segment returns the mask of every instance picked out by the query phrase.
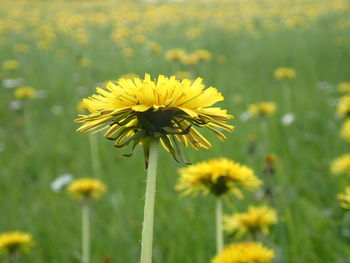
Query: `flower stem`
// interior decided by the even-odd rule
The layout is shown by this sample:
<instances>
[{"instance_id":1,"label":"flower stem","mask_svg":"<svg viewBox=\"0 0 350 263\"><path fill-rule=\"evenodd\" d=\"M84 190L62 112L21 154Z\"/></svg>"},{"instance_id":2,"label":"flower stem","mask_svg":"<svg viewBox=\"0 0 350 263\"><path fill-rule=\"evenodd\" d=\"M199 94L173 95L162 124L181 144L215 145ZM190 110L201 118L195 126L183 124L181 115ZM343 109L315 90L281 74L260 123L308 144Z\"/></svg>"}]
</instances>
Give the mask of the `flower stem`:
<instances>
[{"instance_id":1,"label":"flower stem","mask_svg":"<svg viewBox=\"0 0 350 263\"><path fill-rule=\"evenodd\" d=\"M10 252L7 257L7 262L10 263L17 263L18 261L18 256L19 258L18 254L19 255L17 251L13 251L15 252Z\"/></svg>"},{"instance_id":2,"label":"flower stem","mask_svg":"<svg viewBox=\"0 0 350 263\"><path fill-rule=\"evenodd\" d=\"M144 217L142 234L141 249L141 254L140 263L152 263L152 253L153 233L154 211L156 184L157 162L158 155L158 151L159 139L152 139L150 143L149 166L148 164L146 187L145 201L144 212Z\"/></svg>"},{"instance_id":3,"label":"flower stem","mask_svg":"<svg viewBox=\"0 0 350 263\"><path fill-rule=\"evenodd\" d=\"M216 245L217 253L220 253L222 250L224 245L224 241L222 225L222 204L222 200L219 196L216 201Z\"/></svg>"},{"instance_id":4,"label":"flower stem","mask_svg":"<svg viewBox=\"0 0 350 263\"><path fill-rule=\"evenodd\" d=\"M96 136L90 135L89 137L90 149L91 157L92 169L95 176L100 177L100 165L98 151L98 144Z\"/></svg>"},{"instance_id":5,"label":"flower stem","mask_svg":"<svg viewBox=\"0 0 350 263\"><path fill-rule=\"evenodd\" d=\"M89 204L87 201L83 203L82 210L82 263L89 263L90 261L90 234L89 219L90 209Z\"/></svg>"}]
</instances>

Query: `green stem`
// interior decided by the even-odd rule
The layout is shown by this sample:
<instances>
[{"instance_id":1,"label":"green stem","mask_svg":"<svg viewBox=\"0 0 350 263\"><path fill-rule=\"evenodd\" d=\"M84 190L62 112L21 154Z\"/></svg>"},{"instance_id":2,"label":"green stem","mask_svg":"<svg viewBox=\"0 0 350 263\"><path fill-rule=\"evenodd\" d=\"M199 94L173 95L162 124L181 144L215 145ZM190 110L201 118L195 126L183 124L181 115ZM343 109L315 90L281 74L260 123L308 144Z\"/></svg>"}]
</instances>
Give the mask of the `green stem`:
<instances>
[{"instance_id":1,"label":"green stem","mask_svg":"<svg viewBox=\"0 0 350 263\"><path fill-rule=\"evenodd\" d=\"M97 137L93 135L90 135L89 137L90 149L91 157L92 169L95 176L100 177L100 166L98 150L98 146Z\"/></svg>"},{"instance_id":2,"label":"green stem","mask_svg":"<svg viewBox=\"0 0 350 263\"><path fill-rule=\"evenodd\" d=\"M152 139L150 145L149 163L147 172L146 191L145 197L144 216L142 235L141 248L141 254L140 263L152 263L152 250L153 236L154 208L155 202L156 182L157 164L159 139Z\"/></svg>"},{"instance_id":3,"label":"green stem","mask_svg":"<svg viewBox=\"0 0 350 263\"><path fill-rule=\"evenodd\" d=\"M222 208L222 200L219 196L216 201L216 245L217 253L220 253L223 249L224 243L223 230L222 225L223 221L222 216L223 213Z\"/></svg>"},{"instance_id":4,"label":"green stem","mask_svg":"<svg viewBox=\"0 0 350 263\"><path fill-rule=\"evenodd\" d=\"M89 219L90 209L89 204L87 201L83 203L82 210L82 263L89 263L90 261L90 234Z\"/></svg>"},{"instance_id":5,"label":"green stem","mask_svg":"<svg viewBox=\"0 0 350 263\"><path fill-rule=\"evenodd\" d=\"M19 254L17 251L13 251L15 252L10 252L7 257L7 260L5 260L9 263L16 263L18 262Z\"/></svg>"}]
</instances>

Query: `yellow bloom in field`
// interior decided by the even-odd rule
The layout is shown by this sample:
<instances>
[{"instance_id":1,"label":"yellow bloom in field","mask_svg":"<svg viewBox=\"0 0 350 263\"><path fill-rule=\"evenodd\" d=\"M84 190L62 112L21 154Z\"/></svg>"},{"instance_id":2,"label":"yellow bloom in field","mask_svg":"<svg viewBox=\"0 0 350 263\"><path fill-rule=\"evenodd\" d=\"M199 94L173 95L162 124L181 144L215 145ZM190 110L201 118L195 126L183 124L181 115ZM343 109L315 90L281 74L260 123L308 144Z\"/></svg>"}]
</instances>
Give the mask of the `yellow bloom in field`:
<instances>
[{"instance_id":1,"label":"yellow bloom in field","mask_svg":"<svg viewBox=\"0 0 350 263\"><path fill-rule=\"evenodd\" d=\"M92 63L90 59L88 58L82 58L78 60L78 65L83 68L90 67Z\"/></svg>"},{"instance_id":2,"label":"yellow bloom in field","mask_svg":"<svg viewBox=\"0 0 350 263\"><path fill-rule=\"evenodd\" d=\"M287 79L291 79L295 78L296 74L295 70L291 68L283 67L279 68L274 71L274 78L278 80Z\"/></svg>"},{"instance_id":3,"label":"yellow bloom in field","mask_svg":"<svg viewBox=\"0 0 350 263\"><path fill-rule=\"evenodd\" d=\"M266 247L263 244L255 242L244 242L240 243L234 243L229 245L224 248L224 250L212 259L211 263L270 263L275 256L275 254L273 250Z\"/></svg>"},{"instance_id":4,"label":"yellow bloom in field","mask_svg":"<svg viewBox=\"0 0 350 263\"><path fill-rule=\"evenodd\" d=\"M14 60L7 60L2 63L2 68L7 71L15 71L19 69L20 67L20 63L18 61Z\"/></svg>"},{"instance_id":5,"label":"yellow bloom in field","mask_svg":"<svg viewBox=\"0 0 350 263\"><path fill-rule=\"evenodd\" d=\"M153 53L157 53L161 51L162 48L161 45L155 42L149 42L148 45L149 50Z\"/></svg>"},{"instance_id":6,"label":"yellow bloom in field","mask_svg":"<svg viewBox=\"0 0 350 263\"><path fill-rule=\"evenodd\" d=\"M180 71L176 73L175 72L175 77L178 79L182 80L185 79L191 79L192 77L191 78L191 73L186 71Z\"/></svg>"},{"instance_id":7,"label":"yellow bloom in field","mask_svg":"<svg viewBox=\"0 0 350 263\"><path fill-rule=\"evenodd\" d=\"M179 169L180 177L177 185L176 186L176 190L183 191L184 195L196 194L201 191L205 194L211 193L217 196L230 192L237 195L240 199L242 195L240 188L245 188L249 190L256 190L262 183L254 174L253 170L246 166L245 166L226 158L220 158L218 159L212 159L208 161L198 163L188 167Z\"/></svg>"},{"instance_id":8,"label":"yellow bloom in field","mask_svg":"<svg viewBox=\"0 0 350 263\"><path fill-rule=\"evenodd\" d=\"M345 174L349 174L350 176L350 154L345 154L341 156L332 161L331 168L331 172L336 175Z\"/></svg>"},{"instance_id":9,"label":"yellow bloom in field","mask_svg":"<svg viewBox=\"0 0 350 263\"><path fill-rule=\"evenodd\" d=\"M240 238L248 232L255 234L258 231L264 232L263 233L268 235L270 226L277 223L277 215L275 210L266 206L254 207L256 206L250 206L247 212L239 213L229 216L224 217L224 228L226 232L232 233L236 233Z\"/></svg>"},{"instance_id":10,"label":"yellow bloom in field","mask_svg":"<svg viewBox=\"0 0 350 263\"><path fill-rule=\"evenodd\" d=\"M174 76L170 78L160 75L157 80L151 80L151 76L146 74L144 79L127 79L123 78L116 81L107 83L106 89L97 88L98 94L83 100L86 107L91 113L90 115L82 115L76 121L84 124L77 131L84 132L96 129L100 130L108 129L104 136L108 139L115 140L115 146L119 148L126 146L132 141L132 150L139 144L143 146L145 154L145 160L147 164L149 147L151 138L159 138L164 148L169 151L175 160L185 162L179 142L186 146L190 145L196 149L212 147L209 141L199 133L195 127L205 127L211 130L222 140L227 139L220 129L232 131L234 127L225 123L233 117L220 107L210 107L225 98L213 87L205 88L200 77L193 82L187 79L179 81Z\"/></svg>"},{"instance_id":11,"label":"yellow bloom in field","mask_svg":"<svg viewBox=\"0 0 350 263\"><path fill-rule=\"evenodd\" d=\"M186 65L189 66L193 66L199 63L199 61L198 57L194 54L189 54L191 55L186 55L182 57L181 62Z\"/></svg>"},{"instance_id":12,"label":"yellow bloom in field","mask_svg":"<svg viewBox=\"0 0 350 263\"><path fill-rule=\"evenodd\" d=\"M257 116L266 117L270 116L274 114L276 110L276 104L272 102L261 102L259 103L250 105L248 109L249 113L253 116Z\"/></svg>"},{"instance_id":13,"label":"yellow bloom in field","mask_svg":"<svg viewBox=\"0 0 350 263\"><path fill-rule=\"evenodd\" d=\"M182 61L187 55L187 53L182 49L173 49L168 51L167 51L165 55L166 59L170 61Z\"/></svg>"},{"instance_id":14,"label":"yellow bloom in field","mask_svg":"<svg viewBox=\"0 0 350 263\"><path fill-rule=\"evenodd\" d=\"M197 50L192 54L195 56L196 56L198 61L208 61L210 60L212 56L210 52L208 50L200 49L198 50Z\"/></svg>"},{"instance_id":15,"label":"yellow bloom in field","mask_svg":"<svg viewBox=\"0 0 350 263\"><path fill-rule=\"evenodd\" d=\"M28 52L29 48L29 46L25 44L18 44L14 46L14 51L20 53L24 53Z\"/></svg>"},{"instance_id":16,"label":"yellow bloom in field","mask_svg":"<svg viewBox=\"0 0 350 263\"><path fill-rule=\"evenodd\" d=\"M337 195L337 199L341 201L340 205L342 208L350 210L350 187L346 187L344 193L339 194Z\"/></svg>"},{"instance_id":17,"label":"yellow bloom in field","mask_svg":"<svg viewBox=\"0 0 350 263\"><path fill-rule=\"evenodd\" d=\"M32 99L36 98L37 94L37 93L36 89L29 86L21 86L23 87L16 88L14 92L14 97L17 99Z\"/></svg>"},{"instance_id":18,"label":"yellow bloom in field","mask_svg":"<svg viewBox=\"0 0 350 263\"><path fill-rule=\"evenodd\" d=\"M350 96L345 96L341 97L337 107L337 114L341 116L349 116L350 114Z\"/></svg>"},{"instance_id":19,"label":"yellow bloom in field","mask_svg":"<svg viewBox=\"0 0 350 263\"><path fill-rule=\"evenodd\" d=\"M350 118L346 119L342 125L340 133L340 136L344 139L350 142Z\"/></svg>"},{"instance_id":20,"label":"yellow bloom in field","mask_svg":"<svg viewBox=\"0 0 350 263\"><path fill-rule=\"evenodd\" d=\"M349 93L350 91L350 82L342 82L338 84L338 91L344 93Z\"/></svg>"},{"instance_id":21,"label":"yellow bloom in field","mask_svg":"<svg viewBox=\"0 0 350 263\"><path fill-rule=\"evenodd\" d=\"M82 200L91 199L96 199L100 198L102 194L104 194L106 190L106 186L101 182L99 180L87 178L81 178L83 179L74 180L73 182L69 184L68 189L69 194L75 198Z\"/></svg>"},{"instance_id":22,"label":"yellow bloom in field","mask_svg":"<svg viewBox=\"0 0 350 263\"><path fill-rule=\"evenodd\" d=\"M0 252L5 253L15 253L19 251L25 251L29 249L33 244L32 236L30 234L21 232L8 232L0 234Z\"/></svg>"},{"instance_id":23,"label":"yellow bloom in field","mask_svg":"<svg viewBox=\"0 0 350 263\"><path fill-rule=\"evenodd\" d=\"M132 48L124 48L122 51L122 55L126 57L132 57L134 54L134 49Z\"/></svg>"}]
</instances>

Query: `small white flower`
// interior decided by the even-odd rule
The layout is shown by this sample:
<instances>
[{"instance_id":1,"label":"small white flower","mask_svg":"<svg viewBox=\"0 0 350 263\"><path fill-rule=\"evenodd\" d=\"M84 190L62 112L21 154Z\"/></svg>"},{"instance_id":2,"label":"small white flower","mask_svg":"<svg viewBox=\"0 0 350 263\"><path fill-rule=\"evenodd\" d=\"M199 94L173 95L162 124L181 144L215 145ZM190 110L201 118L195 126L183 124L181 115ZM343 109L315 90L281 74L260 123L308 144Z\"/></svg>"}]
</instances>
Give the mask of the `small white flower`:
<instances>
[{"instance_id":1,"label":"small white flower","mask_svg":"<svg viewBox=\"0 0 350 263\"><path fill-rule=\"evenodd\" d=\"M2 82L2 86L5 88L11 89L19 86L23 85L23 79L19 78L15 79L4 79Z\"/></svg>"},{"instance_id":2,"label":"small white flower","mask_svg":"<svg viewBox=\"0 0 350 263\"><path fill-rule=\"evenodd\" d=\"M13 111L16 111L21 109L22 108L22 104L20 100L13 100L15 101L11 101L9 104L8 108Z\"/></svg>"},{"instance_id":3,"label":"small white flower","mask_svg":"<svg viewBox=\"0 0 350 263\"><path fill-rule=\"evenodd\" d=\"M51 189L56 192L60 191L62 189L66 186L73 180L73 176L70 174L63 174L54 180L51 184Z\"/></svg>"},{"instance_id":4,"label":"small white flower","mask_svg":"<svg viewBox=\"0 0 350 263\"><path fill-rule=\"evenodd\" d=\"M243 112L240 116L240 120L244 122L245 121L246 121L252 117L249 111L247 111Z\"/></svg>"},{"instance_id":5,"label":"small white flower","mask_svg":"<svg viewBox=\"0 0 350 263\"><path fill-rule=\"evenodd\" d=\"M295 115L292 113L285 113L287 114L283 115L281 121L284 126L288 126L293 123L295 119Z\"/></svg>"}]
</instances>

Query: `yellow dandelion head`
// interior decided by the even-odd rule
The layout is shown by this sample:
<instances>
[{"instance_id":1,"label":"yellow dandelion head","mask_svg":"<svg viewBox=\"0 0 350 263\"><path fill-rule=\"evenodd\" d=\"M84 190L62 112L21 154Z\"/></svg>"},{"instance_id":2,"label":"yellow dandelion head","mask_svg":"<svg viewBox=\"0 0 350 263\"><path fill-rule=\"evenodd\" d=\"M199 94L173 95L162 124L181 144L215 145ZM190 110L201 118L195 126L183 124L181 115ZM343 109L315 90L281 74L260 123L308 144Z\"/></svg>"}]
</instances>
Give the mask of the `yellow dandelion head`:
<instances>
[{"instance_id":1,"label":"yellow dandelion head","mask_svg":"<svg viewBox=\"0 0 350 263\"><path fill-rule=\"evenodd\" d=\"M249 113L253 116L257 116L266 117L271 116L275 113L276 109L276 104L272 102L259 102L261 103L249 105L248 109Z\"/></svg>"},{"instance_id":2,"label":"yellow dandelion head","mask_svg":"<svg viewBox=\"0 0 350 263\"><path fill-rule=\"evenodd\" d=\"M336 175L345 174L350 175L350 154L345 154L341 156L332 161L331 166L331 173Z\"/></svg>"},{"instance_id":3,"label":"yellow dandelion head","mask_svg":"<svg viewBox=\"0 0 350 263\"><path fill-rule=\"evenodd\" d=\"M275 256L275 254L273 250L266 247L263 244L255 242L244 242L240 243L234 243L229 245L225 247L223 251L213 258L212 263L270 263Z\"/></svg>"},{"instance_id":4,"label":"yellow dandelion head","mask_svg":"<svg viewBox=\"0 0 350 263\"><path fill-rule=\"evenodd\" d=\"M350 91L350 82L343 82L339 83L337 87L339 92L344 93L349 93Z\"/></svg>"},{"instance_id":5,"label":"yellow dandelion head","mask_svg":"<svg viewBox=\"0 0 350 263\"><path fill-rule=\"evenodd\" d=\"M185 195L196 194L199 192L203 192L204 194L211 193L217 196L223 195L228 192L235 194L240 198L242 197L240 189L245 188L249 190L256 190L262 183L254 174L253 170L246 166L245 166L226 158L220 158L218 159L212 159L208 161L198 163L188 167L179 169L180 176L176 189L183 192Z\"/></svg>"},{"instance_id":6,"label":"yellow dandelion head","mask_svg":"<svg viewBox=\"0 0 350 263\"><path fill-rule=\"evenodd\" d=\"M274 78L278 80L288 79L292 79L295 78L296 74L295 70L291 68L283 67L279 68L274 71Z\"/></svg>"},{"instance_id":7,"label":"yellow dandelion head","mask_svg":"<svg viewBox=\"0 0 350 263\"><path fill-rule=\"evenodd\" d=\"M197 60L201 62L202 61L207 61L211 60L212 55L211 54L208 50L203 49L199 49L195 51L194 51L193 55L196 56Z\"/></svg>"},{"instance_id":8,"label":"yellow dandelion head","mask_svg":"<svg viewBox=\"0 0 350 263\"><path fill-rule=\"evenodd\" d=\"M346 187L344 193L339 194L337 195L337 199L341 201L340 204L341 207L345 209L350 210L350 187L348 187L350 186Z\"/></svg>"},{"instance_id":9,"label":"yellow dandelion head","mask_svg":"<svg viewBox=\"0 0 350 263\"><path fill-rule=\"evenodd\" d=\"M95 199L97 199L101 197L106 191L106 186L100 181L96 179L87 178L84 178L76 180L69 184L68 188L68 192L71 196L80 200Z\"/></svg>"},{"instance_id":10,"label":"yellow dandelion head","mask_svg":"<svg viewBox=\"0 0 350 263\"><path fill-rule=\"evenodd\" d=\"M0 234L0 252L5 253L13 253L19 251L27 251L33 244L32 236L30 234L21 232L8 232Z\"/></svg>"},{"instance_id":11,"label":"yellow dandelion head","mask_svg":"<svg viewBox=\"0 0 350 263\"><path fill-rule=\"evenodd\" d=\"M345 117L350 115L350 96L344 96L342 97L341 97L337 107L337 114L340 116L345 116Z\"/></svg>"},{"instance_id":12,"label":"yellow dandelion head","mask_svg":"<svg viewBox=\"0 0 350 263\"><path fill-rule=\"evenodd\" d=\"M34 88L27 86L23 86L15 89L14 93L14 97L17 99L32 99L36 98L37 94L37 90Z\"/></svg>"},{"instance_id":13,"label":"yellow dandelion head","mask_svg":"<svg viewBox=\"0 0 350 263\"><path fill-rule=\"evenodd\" d=\"M342 125L340 132L340 136L347 141L350 142L350 118L346 119Z\"/></svg>"},{"instance_id":14,"label":"yellow dandelion head","mask_svg":"<svg viewBox=\"0 0 350 263\"><path fill-rule=\"evenodd\" d=\"M176 73L175 72L175 77L180 80L187 79L191 79L192 77L191 78L191 73L186 71L180 71Z\"/></svg>"},{"instance_id":15,"label":"yellow dandelion head","mask_svg":"<svg viewBox=\"0 0 350 263\"><path fill-rule=\"evenodd\" d=\"M78 65L83 68L90 67L92 63L90 59L88 58L80 58L78 61Z\"/></svg>"},{"instance_id":16,"label":"yellow dandelion head","mask_svg":"<svg viewBox=\"0 0 350 263\"><path fill-rule=\"evenodd\" d=\"M168 51L167 51L165 55L165 58L170 61L182 61L187 55L186 51L182 49L173 49Z\"/></svg>"},{"instance_id":17,"label":"yellow dandelion head","mask_svg":"<svg viewBox=\"0 0 350 263\"><path fill-rule=\"evenodd\" d=\"M213 87L205 88L200 77L193 82L187 79L180 81L173 76L169 78L161 75L154 82L147 73L144 79L137 78L131 79L122 78L114 82L107 82L105 89L97 88L97 94L83 100L85 107L92 113L88 115L82 115L75 121L83 123L78 132L86 132L92 130L98 131L106 129L105 138L115 141L115 147L122 148L132 143L132 151L139 143L144 147L145 159L147 165L150 140L154 138L160 139L162 145L173 157L177 161L186 163L182 151L181 144L194 147L195 149L212 147L209 141L198 132L197 127L205 127L211 130L222 140L227 139L221 130L232 131L234 127L225 123L232 117L226 110L211 106L225 98Z\"/></svg>"},{"instance_id":18,"label":"yellow dandelion head","mask_svg":"<svg viewBox=\"0 0 350 263\"><path fill-rule=\"evenodd\" d=\"M237 213L231 216L224 216L224 228L226 232L233 233L237 233L237 235L241 237L247 233L253 233L257 231L261 231L265 234L268 234L268 228L272 225L277 223L277 215L275 210L269 207L265 206L261 206L257 207L251 205L246 212L241 213Z\"/></svg>"},{"instance_id":19,"label":"yellow dandelion head","mask_svg":"<svg viewBox=\"0 0 350 263\"><path fill-rule=\"evenodd\" d=\"M76 108L77 112L83 114L81 113L86 113L87 111L87 110L82 100L81 101L77 103Z\"/></svg>"},{"instance_id":20,"label":"yellow dandelion head","mask_svg":"<svg viewBox=\"0 0 350 263\"><path fill-rule=\"evenodd\" d=\"M14 60L7 60L2 63L2 68L6 71L15 71L19 69L20 67L20 63L18 61Z\"/></svg>"},{"instance_id":21,"label":"yellow dandelion head","mask_svg":"<svg viewBox=\"0 0 350 263\"><path fill-rule=\"evenodd\" d=\"M193 66L199 63L200 61L197 55L195 54L188 54L190 55L186 55L182 57L181 62L185 65L189 66Z\"/></svg>"}]
</instances>

